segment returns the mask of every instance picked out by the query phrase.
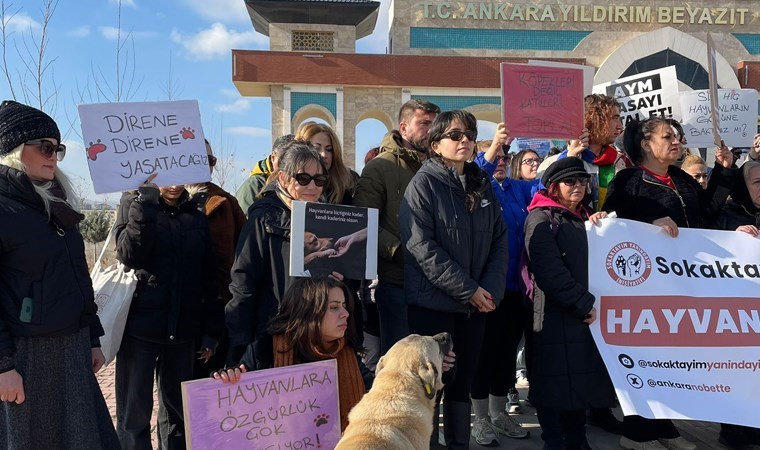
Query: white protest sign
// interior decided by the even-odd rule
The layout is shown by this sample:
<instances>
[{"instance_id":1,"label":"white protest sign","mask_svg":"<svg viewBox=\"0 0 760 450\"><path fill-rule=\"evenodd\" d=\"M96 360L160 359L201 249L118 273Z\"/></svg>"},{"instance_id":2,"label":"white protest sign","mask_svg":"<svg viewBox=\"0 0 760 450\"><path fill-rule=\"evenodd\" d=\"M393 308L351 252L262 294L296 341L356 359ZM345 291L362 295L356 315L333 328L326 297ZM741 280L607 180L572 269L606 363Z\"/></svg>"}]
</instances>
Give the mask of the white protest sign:
<instances>
[{"instance_id":1,"label":"white protest sign","mask_svg":"<svg viewBox=\"0 0 760 450\"><path fill-rule=\"evenodd\" d=\"M168 186L210 181L210 176L199 110L197 101L173 101L168 102L114 103L78 105L78 107L89 168L95 193L111 193L135 189L154 173L159 174L153 181L160 186Z\"/></svg>"},{"instance_id":2,"label":"white protest sign","mask_svg":"<svg viewBox=\"0 0 760 450\"><path fill-rule=\"evenodd\" d=\"M757 107L758 95L755 89L719 89L717 96L717 112L720 136L728 147L752 147L757 117ZM680 93L681 110L683 115L682 123L688 147L714 147L712 112L710 94L710 90L698 90Z\"/></svg>"},{"instance_id":3,"label":"white protest sign","mask_svg":"<svg viewBox=\"0 0 760 450\"><path fill-rule=\"evenodd\" d=\"M589 290L596 296L597 319L591 326L591 331L613 382L624 413L653 418L689 419L760 427L760 416L755 414L760 395L756 380L760 372L760 259L760 240L741 232L679 228L679 236L673 239L657 226L623 219L606 219L600 227L587 225L589 249Z\"/></svg>"},{"instance_id":4,"label":"white protest sign","mask_svg":"<svg viewBox=\"0 0 760 450\"><path fill-rule=\"evenodd\" d=\"M681 114L678 94L679 90L675 67L670 66L660 69L641 73L594 86L594 93L606 95L618 99L621 104L621 116L624 125L634 119L642 120L653 116L671 117L680 120Z\"/></svg>"}]
</instances>

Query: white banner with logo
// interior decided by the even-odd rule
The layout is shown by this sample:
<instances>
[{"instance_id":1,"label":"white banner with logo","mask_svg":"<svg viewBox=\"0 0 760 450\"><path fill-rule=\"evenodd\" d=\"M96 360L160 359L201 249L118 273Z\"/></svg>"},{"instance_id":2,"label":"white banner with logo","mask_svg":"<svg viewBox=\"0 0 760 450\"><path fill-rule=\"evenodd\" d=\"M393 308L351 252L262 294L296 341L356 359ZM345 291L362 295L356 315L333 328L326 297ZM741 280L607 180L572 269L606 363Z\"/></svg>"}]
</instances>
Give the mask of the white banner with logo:
<instances>
[{"instance_id":1,"label":"white banner with logo","mask_svg":"<svg viewBox=\"0 0 760 450\"><path fill-rule=\"evenodd\" d=\"M678 238L672 238L659 228L649 224L620 219L604 219L601 227L588 227L590 290L596 297L597 319L590 328L615 386L624 414L636 414L650 418L692 419L760 427L760 416L756 412L760 397L760 241L742 232L680 229Z\"/></svg>"}]
</instances>

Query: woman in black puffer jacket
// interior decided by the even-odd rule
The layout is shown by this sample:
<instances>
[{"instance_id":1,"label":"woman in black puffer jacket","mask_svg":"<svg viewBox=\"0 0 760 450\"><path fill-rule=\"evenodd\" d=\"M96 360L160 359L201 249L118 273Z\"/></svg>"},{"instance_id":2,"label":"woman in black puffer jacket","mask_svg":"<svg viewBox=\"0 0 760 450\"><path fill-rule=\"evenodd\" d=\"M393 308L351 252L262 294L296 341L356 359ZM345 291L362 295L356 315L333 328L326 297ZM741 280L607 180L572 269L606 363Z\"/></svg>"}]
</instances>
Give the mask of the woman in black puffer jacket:
<instances>
[{"instance_id":1,"label":"woman in black puffer jacket","mask_svg":"<svg viewBox=\"0 0 760 450\"><path fill-rule=\"evenodd\" d=\"M545 449L585 450L590 448L586 439L585 426L585 410L607 408L614 405L614 391L602 359L592 337L589 325L596 319L595 298L588 290L588 244L584 220L596 223L608 213L600 212L590 215L583 205L588 204L587 190L590 178L580 158L568 157L554 162L543 174L542 183L549 187L534 195L525 224L526 249L530 260L530 268L538 288L535 295L544 295L544 313L540 331L533 333L533 354L529 368L531 376L530 394L531 402L536 407Z\"/></svg>"},{"instance_id":2,"label":"woman in black puffer jacket","mask_svg":"<svg viewBox=\"0 0 760 450\"><path fill-rule=\"evenodd\" d=\"M120 448L107 407L94 374L105 363L98 338L103 335L84 252L84 242L77 228L84 216L73 210L66 200L69 184L56 165L64 157L66 148L60 144L60 132L53 119L41 111L13 101L5 101L0 106L0 449L110 449Z\"/></svg>"},{"instance_id":3,"label":"woman in black puffer jacket","mask_svg":"<svg viewBox=\"0 0 760 450\"><path fill-rule=\"evenodd\" d=\"M200 358L207 360L212 356L223 327L222 307L218 300L212 249L207 221L203 208L206 200L202 196L191 198L183 186L159 187L152 183L153 175L140 187L139 192L125 193L122 198L116 224L117 257L127 267L135 270L138 282L131 304L123 339L116 361L117 433L124 449L151 449L150 412L153 407L153 378L157 381L159 394L158 435L163 449L185 448L183 412L180 383L192 379L196 339L201 338Z\"/></svg>"},{"instance_id":4,"label":"woman in black puffer jacket","mask_svg":"<svg viewBox=\"0 0 760 450\"><path fill-rule=\"evenodd\" d=\"M470 386L480 357L485 325L485 314L494 310L505 289L508 260L506 227L488 176L474 163L467 162L473 153L477 134L476 118L468 112L456 110L440 114L433 123L429 133L432 156L413 177L407 188L400 207L399 218L401 241L404 247L405 278L404 283L410 332L425 335L433 335L444 331L451 333L458 364L456 376L445 388L444 413L444 434L448 448L469 448L470 428Z\"/></svg>"}]
</instances>

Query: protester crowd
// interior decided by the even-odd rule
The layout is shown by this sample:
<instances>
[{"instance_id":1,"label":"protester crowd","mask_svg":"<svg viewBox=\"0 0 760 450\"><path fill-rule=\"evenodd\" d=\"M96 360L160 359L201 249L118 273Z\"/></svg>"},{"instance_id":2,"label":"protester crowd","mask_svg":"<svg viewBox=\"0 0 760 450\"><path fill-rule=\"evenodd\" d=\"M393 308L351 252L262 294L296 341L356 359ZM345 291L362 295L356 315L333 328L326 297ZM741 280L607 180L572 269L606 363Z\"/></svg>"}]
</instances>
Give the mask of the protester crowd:
<instances>
[{"instance_id":1,"label":"protester crowd","mask_svg":"<svg viewBox=\"0 0 760 450\"><path fill-rule=\"evenodd\" d=\"M158 440L161 449L185 449L185 426L180 383L211 376L225 383L236 383L243 372L330 359L337 360L341 430L347 426L348 412L371 386L376 359L406 335L448 332L453 337L454 351L446 359L445 385L433 420L442 413L445 447L466 450L472 436L479 445L498 445L503 438L522 439L530 434L516 419L522 408L515 384L518 348L525 347L530 403L536 407L545 449L589 449L585 428L592 423L619 435L622 449L696 449L669 421L627 415L621 423L613 416L614 388L588 327L598 318L590 291L585 220L596 226L608 215L654 224L676 239L680 228L709 228L758 235L760 214L760 133L743 166L725 145L718 147L712 171L701 157L689 153L681 124L671 119L656 117L623 125L616 99L594 94L585 99L584 130L546 160L537 151L514 149L507 125L500 123L491 141L479 143L476 117L463 110L445 111L425 100L410 100L400 107L397 126L367 155L361 176L345 165L339 138L330 126L307 121L293 134L276 138L270 155L259 163L234 197L212 182L185 186L156 186L153 174L136 190L122 195L114 230L118 260L138 278L116 363L116 423L114 427L94 375L104 363L99 338L103 335L77 224L81 221L66 177L56 165L67 154L55 121L37 109L9 100L0 105L0 448L149 449L154 379L158 389ZM334 271L329 277L299 278L289 275L293 200L377 208L379 215L377 280L349 280ZM760 430L724 423L719 439L731 449L760 448ZM217 162L207 142L209 168ZM439 445L436 425L430 447Z\"/></svg>"}]
</instances>

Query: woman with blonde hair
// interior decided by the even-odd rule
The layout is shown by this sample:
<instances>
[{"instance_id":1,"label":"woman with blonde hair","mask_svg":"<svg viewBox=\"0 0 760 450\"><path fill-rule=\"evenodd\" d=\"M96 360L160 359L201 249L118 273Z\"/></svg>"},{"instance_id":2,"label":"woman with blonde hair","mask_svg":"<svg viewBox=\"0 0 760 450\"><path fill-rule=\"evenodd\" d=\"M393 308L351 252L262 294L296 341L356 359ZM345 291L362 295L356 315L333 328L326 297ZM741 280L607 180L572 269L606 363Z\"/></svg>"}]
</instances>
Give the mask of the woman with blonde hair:
<instances>
[{"instance_id":1,"label":"woman with blonde hair","mask_svg":"<svg viewBox=\"0 0 760 450\"><path fill-rule=\"evenodd\" d=\"M299 127L294 139L310 142L320 155L329 177L329 182L324 193L326 203L350 205L352 203L354 188L359 177L357 173L347 168L343 162L341 143L333 129L327 125L314 122L305 122Z\"/></svg>"},{"instance_id":2,"label":"woman with blonde hair","mask_svg":"<svg viewBox=\"0 0 760 450\"><path fill-rule=\"evenodd\" d=\"M709 175L705 161L698 155L689 154L685 156L681 165L681 169L695 179L703 189L707 189Z\"/></svg>"},{"instance_id":3,"label":"woman with blonde hair","mask_svg":"<svg viewBox=\"0 0 760 450\"><path fill-rule=\"evenodd\" d=\"M51 117L39 110L13 101L4 101L0 106L0 448L46 448L73 449L120 448L108 409L94 374L105 363L99 340L104 331L96 314L97 308L84 252L84 243L77 226L84 217L67 203L69 184L56 166L66 153L58 127Z\"/></svg>"}]
</instances>

